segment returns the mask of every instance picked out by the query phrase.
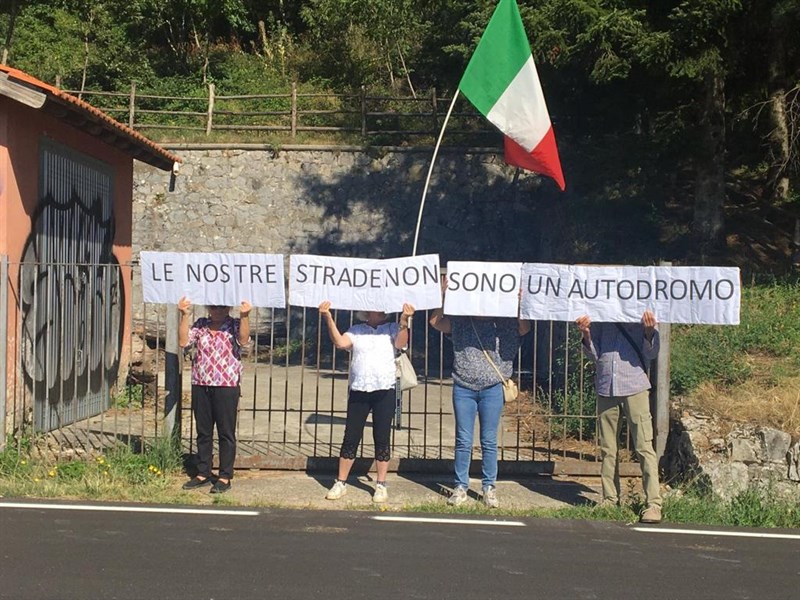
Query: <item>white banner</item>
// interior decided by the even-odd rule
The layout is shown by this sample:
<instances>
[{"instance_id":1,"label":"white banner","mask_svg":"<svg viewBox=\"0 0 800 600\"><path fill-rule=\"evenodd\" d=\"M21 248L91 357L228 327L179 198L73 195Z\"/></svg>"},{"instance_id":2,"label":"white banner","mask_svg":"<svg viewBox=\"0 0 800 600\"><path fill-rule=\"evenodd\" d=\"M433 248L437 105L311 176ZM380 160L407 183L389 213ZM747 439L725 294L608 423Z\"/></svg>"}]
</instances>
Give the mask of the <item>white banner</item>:
<instances>
[{"instance_id":1,"label":"white banner","mask_svg":"<svg viewBox=\"0 0 800 600\"><path fill-rule=\"evenodd\" d=\"M460 261L449 261L447 267L448 286L445 297L444 313L448 315L510 317L518 316L521 263L464 262Z\"/></svg>"},{"instance_id":2,"label":"white banner","mask_svg":"<svg viewBox=\"0 0 800 600\"><path fill-rule=\"evenodd\" d=\"M390 259L365 259L308 255L294 255L290 257L289 303L293 306L317 307L322 301L329 300L334 309L400 312L404 303L411 303L417 311L441 307L441 290L439 280L439 263L438 254L421 256Z\"/></svg>"},{"instance_id":3,"label":"white banner","mask_svg":"<svg viewBox=\"0 0 800 600\"><path fill-rule=\"evenodd\" d=\"M645 310L652 310L659 321L672 323L734 325L739 324L741 295L740 273L738 268L724 267L677 267L585 266L527 263L522 268L522 284L521 317L525 319L542 320L571 321L583 315L589 315L594 321L613 322L638 322Z\"/></svg>"},{"instance_id":4,"label":"white banner","mask_svg":"<svg viewBox=\"0 0 800 600\"><path fill-rule=\"evenodd\" d=\"M255 254L189 253L141 251L140 256L144 302L168 304L176 304L183 295L196 304L238 306L244 299L257 307L285 308L284 260L282 255Z\"/></svg>"}]
</instances>

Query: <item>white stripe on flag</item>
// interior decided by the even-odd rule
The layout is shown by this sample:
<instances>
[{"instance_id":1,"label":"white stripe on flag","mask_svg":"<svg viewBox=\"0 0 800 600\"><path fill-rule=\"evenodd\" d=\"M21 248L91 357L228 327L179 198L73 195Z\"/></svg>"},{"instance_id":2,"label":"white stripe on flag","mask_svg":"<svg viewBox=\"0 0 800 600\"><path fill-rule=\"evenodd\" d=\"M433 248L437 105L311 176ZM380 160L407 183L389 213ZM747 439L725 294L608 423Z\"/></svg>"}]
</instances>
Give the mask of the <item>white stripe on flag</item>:
<instances>
[{"instance_id":1,"label":"white stripe on flag","mask_svg":"<svg viewBox=\"0 0 800 600\"><path fill-rule=\"evenodd\" d=\"M489 112L487 119L500 129L504 134L512 139L529 152L536 148L550 128L551 123L533 57L529 58Z\"/></svg>"}]
</instances>

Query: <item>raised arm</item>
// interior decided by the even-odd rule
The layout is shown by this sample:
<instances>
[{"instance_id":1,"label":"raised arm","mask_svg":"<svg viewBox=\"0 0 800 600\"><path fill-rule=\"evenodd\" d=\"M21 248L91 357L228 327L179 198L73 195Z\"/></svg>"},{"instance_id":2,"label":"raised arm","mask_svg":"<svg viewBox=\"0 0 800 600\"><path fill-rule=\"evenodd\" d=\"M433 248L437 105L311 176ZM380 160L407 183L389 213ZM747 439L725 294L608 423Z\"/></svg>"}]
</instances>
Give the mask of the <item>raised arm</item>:
<instances>
[{"instance_id":1,"label":"raised arm","mask_svg":"<svg viewBox=\"0 0 800 600\"><path fill-rule=\"evenodd\" d=\"M346 350L352 348L352 342L349 337L340 333L331 313L330 308L331 304L330 301L323 301L319 306L319 312L323 320L325 320L327 326L330 339L336 348Z\"/></svg>"},{"instance_id":2,"label":"raised arm","mask_svg":"<svg viewBox=\"0 0 800 600\"><path fill-rule=\"evenodd\" d=\"M410 326L410 320L415 311L414 307L410 304L404 302L402 313L399 320L399 328L398 333L395 339L395 348L400 349L404 348L408 345Z\"/></svg>"},{"instance_id":3,"label":"raised arm","mask_svg":"<svg viewBox=\"0 0 800 600\"><path fill-rule=\"evenodd\" d=\"M250 341L250 319L249 319L252 308L251 304L247 301L242 301L240 305L239 343L240 346L247 346Z\"/></svg>"},{"instance_id":4,"label":"raised arm","mask_svg":"<svg viewBox=\"0 0 800 600\"><path fill-rule=\"evenodd\" d=\"M531 324L529 320L524 320L520 318L521 306L522 289L520 287L518 298L518 331L520 336L526 335L531 329Z\"/></svg>"},{"instance_id":5,"label":"raised arm","mask_svg":"<svg viewBox=\"0 0 800 600\"><path fill-rule=\"evenodd\" d=\"M593 344L591 333L591 320L588 315L584 315L575 320L576 325L581 333L582 337L582 351L593 360L597 360L597 352Z\"/></svg>"},{"instance_id":6,"label":"raised arm","mask_svg":"<svg viewBox=\"0 0 800 600\"><path fill-rule=\"evenodd\" d=\"M444 300L447 287L447 276L442 276L441 280L442 302L442 307L434 310L429 319L429 323L433 328L442 333L448 334L452 332L452 327L450 319L444 315L443 307L444 305Z\"/></svg>"},{"instance_id":7,"label":"raised arm","mask_svg":"<svg viewBox=\"0 0 800 600\"><path fill-rule=\"evenodd\" d=\"M659 333L657 329L657 321L654 313L648 310L643 313L642 319L642 323L644 327L643 352L645 358L649 360L655 359L659 353L660 345L660 340Z\"/></svg>"},{"instance_id":8,"label":"raised arm","mask_svg":"<svg viewBox=\"0 0 800 600\"><path fill-rule=\"evenodd\" d=\"M191 301L184 296L179 301L177 306L180 313L179 330L179 346L183 348L187 346L189 342L189 334L191 314Z\"/></svg>"}]
</instances>

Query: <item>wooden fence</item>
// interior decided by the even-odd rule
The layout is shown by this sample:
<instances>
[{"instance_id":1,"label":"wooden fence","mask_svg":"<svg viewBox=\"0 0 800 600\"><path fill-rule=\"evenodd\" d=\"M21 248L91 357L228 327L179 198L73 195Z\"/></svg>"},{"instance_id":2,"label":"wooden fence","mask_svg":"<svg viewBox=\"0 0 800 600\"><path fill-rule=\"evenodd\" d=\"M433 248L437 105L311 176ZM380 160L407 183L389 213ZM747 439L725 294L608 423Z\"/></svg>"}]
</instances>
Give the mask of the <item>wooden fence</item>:
<instances>
[{"instance_id":1,"label":"wooden fence","mask_svg":"<svg viewBox=\"0 0 800 600\"><path fill-rule=\"evenodd\" d=\"M136 130L159 130L163 135L171 130L209 136L213 133L231 132L240 135L268 135L275 134L295 140L300 133L323 135L360 137L364 141L375 142L437 136L452 97L438 96L435 87L426 96L396 97L369 94L363 85L358 93L299 93L297 84L293 84L290 93L235 95L219 95L214 84L208 84L206 96L170 96L138 93L136 83L132 83L129 92L81 91L67 90ZM448 137L462 143L482 142L494 145L499 143L500 136L466 100L459 99L446 130Z\"/></svg>"}]
</instances>

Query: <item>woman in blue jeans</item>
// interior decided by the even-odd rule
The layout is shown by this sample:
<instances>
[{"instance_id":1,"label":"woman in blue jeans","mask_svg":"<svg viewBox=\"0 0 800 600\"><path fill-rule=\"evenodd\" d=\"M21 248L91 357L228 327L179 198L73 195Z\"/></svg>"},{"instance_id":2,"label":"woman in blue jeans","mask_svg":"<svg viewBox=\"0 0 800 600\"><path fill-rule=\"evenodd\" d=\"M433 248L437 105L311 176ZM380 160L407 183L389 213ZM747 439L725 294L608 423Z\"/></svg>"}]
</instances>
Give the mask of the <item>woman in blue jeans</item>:
<instances>
[{"instance_id":1,"label":"woman in blue jeans","mask_svg":"<svg viewBox=\"0 0 800 600\"><path fill-rule=\"evenodd\" d=\"M497 370L507 379L513 375L513 362L519 349L520 337L530 330L530 322L512 318L444 316L442 309L436 309L429 320L432 327L445 334L451 334L454 351L453 376L453 401L456 426L455 455L455 481L453 491L448 503L455 506L462 504L467 498L474 426L476 414L479 420L482 461L482 498L486 507L497 508L498 502L495 485L497 476L497 435L504 402L502 381ZM484 349L497 368L493 367L487 358ZM447 284L444 278L443 291Z\"/></svg>"}]
</instances>

